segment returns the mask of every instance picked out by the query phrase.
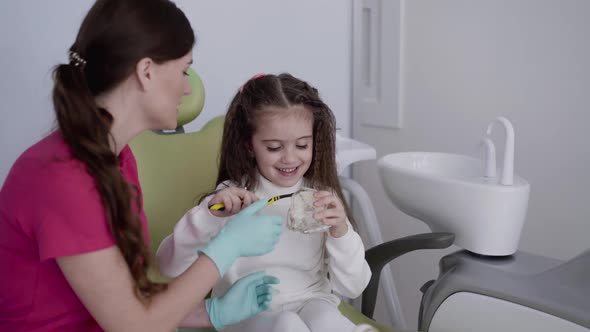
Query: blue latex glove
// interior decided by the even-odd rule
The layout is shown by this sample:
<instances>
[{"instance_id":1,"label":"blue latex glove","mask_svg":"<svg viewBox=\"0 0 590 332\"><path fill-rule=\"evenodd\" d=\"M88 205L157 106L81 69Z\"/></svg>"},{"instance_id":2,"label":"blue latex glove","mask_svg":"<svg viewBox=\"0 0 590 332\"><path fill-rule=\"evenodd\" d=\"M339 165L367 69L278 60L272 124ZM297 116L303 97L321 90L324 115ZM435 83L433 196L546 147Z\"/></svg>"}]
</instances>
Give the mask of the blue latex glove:
<instances>
[{"instance_id":1,"label":"blue latex glove","mask_svg":"<svg viewBox=\"0 0 590 332\"><path fill-rule=\"evenodd\" d=\"M282 218L278 216L255 216L254 214L266 206L268 199L261 199L246 208L229 220L216 237L209 242L206 247L200 251L207 255L216 264L221 277L239 256L256 256L265 254L271 251L278 241L283 229L282 225L283 223Z\"/></svg>"},{"instance_id":2,"label":"blue latex glove","mask_svg":"<svg viewBox=\"0 0 590 332\"><path fill-rule=\"evenodd\" d=\"M250 274L240 279L235 283L232 286L223 297L207 299L205 303L212 324L216 330L221 330L228 325L234 324L251 317L269 308L272 300L272 289L271 284L279 284L279 279L273 276L267 275L261 271Z\"/></svg>"}]
</instances>

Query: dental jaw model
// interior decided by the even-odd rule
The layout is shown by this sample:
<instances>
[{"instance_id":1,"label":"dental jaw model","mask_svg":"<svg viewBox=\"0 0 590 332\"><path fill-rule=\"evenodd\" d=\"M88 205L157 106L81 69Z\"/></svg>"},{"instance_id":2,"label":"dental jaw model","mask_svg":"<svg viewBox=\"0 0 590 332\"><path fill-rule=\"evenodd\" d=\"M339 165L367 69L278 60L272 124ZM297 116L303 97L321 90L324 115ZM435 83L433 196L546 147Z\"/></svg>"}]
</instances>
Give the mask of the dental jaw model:
<instances>
[{"instance_id":1,"label":"dental jaw model","mask_svg":"<svg viewBox=\"0 0 590 332\"><path fill-rule=\"evenodd\" d=\"M287 228L293 231L299 232L307 234L324 231L326 230L331 226L322 224L313 217L314 213L322 211L325 207L316 208L314 205L315 198L314 197L315 190L310 188L303 188L293 194L287 218Z\"/></svg>"}]
</instances>

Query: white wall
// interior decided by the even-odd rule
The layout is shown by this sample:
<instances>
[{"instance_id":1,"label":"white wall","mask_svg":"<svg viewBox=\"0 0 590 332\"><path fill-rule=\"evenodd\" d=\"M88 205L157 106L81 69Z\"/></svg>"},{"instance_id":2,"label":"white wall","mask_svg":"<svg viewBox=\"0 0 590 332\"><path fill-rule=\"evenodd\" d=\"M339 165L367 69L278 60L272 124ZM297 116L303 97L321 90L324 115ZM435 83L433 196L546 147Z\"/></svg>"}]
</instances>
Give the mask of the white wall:
<instances>
[{"instance_id":1,"label":"white wall","mask_svg":"<svg viewBox=\"0 0 590 332\"><path fill-rule=\"evenodd\" d=\"M68 1L54 2L23 0L0 1L0 74L0 184L2 183L14 161L28 146L47 134L51 130L54 118L51 103L51 71L53 66L67 60L67 51L74 39L85 11L89 9L90 1Z\"/></svg>"},{"instance_id":2,"label":"white wall","mask_svg":"<svg viewBox=\"0 0 590 332\"><path fill-rule=\"evenodd\" d=\"M588 41L590 2L585 0L477 0L414 0L406 2L406 19L403 113L403 129L391 130L362 127L353 119L354 137L376 146L379 155L402 151L446 151L481 156L475 147L478 139L485 135L487 124L498 115L504 115L513 121L516 132L515 171L532 184L528 215L519 249L566 260L590 247L590 206L587 193L590 186L588 135L590 100L590 45ZM406 319L412 327L416 326L420 295L418 288L438 275L438 258L452 250L433 252L415 252L394 261L392 268ZM374 162L367 162L354 168L353 177L362 183L374 200L385 238L394 238L429 231L425 224L403 214L390 203L381 187ZM504 140L501 129L494 136L501 163ZM378 307L377 316L382 321L385 314ZM359 117L356 109L352 119Z\"/></svg>"},{"instance_id":3,"label":"white wall","mask_svg":"<svg viewBox=\"0 0 590 332\"><path fill-rule=\"evenodd\" d=\"M238 0L206 1L178 0L177 4L184 10L197 35L197 44L194 50L194 67L205 83L206 99L204 111L194 123L187 126L188 131L195 130L214 116L224 114L229 102L240 85L254 74L262 72L275 73L287 71L315 85L335 113L343 134L348 137L350 130L350 56L351 2L338 0L320 0L281 1L265 0L242 1ZM74 40L81 20L93 2L88 0L35 1L29 0L0 0L0 43L2 54L0 58L0 99L2 103L0 115L0 184L3 182L13 162L23 150L49 132L53 123L50 69L57 63L67 61L67 50Z\"/></svg>"},{"instance_id":4,"label":"white wall","mask_svg":"<svg viewBox=\"0 0 590 332\"><path fill-rule=\"evenodd\" d=\"M586 171L590 162L586 134L590 89L590 47L588 41L590 2L583 0L446 0L406 0L406 32L403 129L395 131L354 126L356 137L375 146L380 155L398 151L425 150L475 154L475 142L483 135L488 122L499 114L509 116L516 128L516 171L532 184L529 212L521 243L521 249L566 260L588 247L590 206L584 189L590 187L590 176ZM334 111L345 135L350 125L350 2L341 0L255 1L184 1L176 1L186 12L198 36L194 67L203 77L207 92L205 110L192 129L214 116L222 114L238 86L254 73L290 71L317 86ZM8 0L0 2L0 101L0 179L2 183L12 163L24 149L49 131L53 120L50 100L51 82L49 73L52 66L66 59L66 52L91 1L73 0L50 1ZM392 264L406 319L415 326L419 296L418 288L426 281L436 277L438 259L444 252L416 252L400 258ZM353 172L372 197L382 224L384 239L429 231L425 225L399 212L385 197L373 162L365 162ZM377 319L385 322L386 313L377 307ZM502 147L502 138L497 136L497 147Z\"/></svg>"}]
</instances>

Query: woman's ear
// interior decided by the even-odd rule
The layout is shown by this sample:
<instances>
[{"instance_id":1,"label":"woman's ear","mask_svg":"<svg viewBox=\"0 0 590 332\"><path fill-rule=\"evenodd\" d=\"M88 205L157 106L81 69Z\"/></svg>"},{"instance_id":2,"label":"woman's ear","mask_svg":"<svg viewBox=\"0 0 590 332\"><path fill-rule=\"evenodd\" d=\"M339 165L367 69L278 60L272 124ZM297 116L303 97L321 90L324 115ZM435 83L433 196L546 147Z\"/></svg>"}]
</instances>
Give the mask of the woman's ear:
<instances>
[{"instance_id":1,"label":"woman's ear","mask_svg":"<svg viewBox=\"0 0 590 332\"><path fill-rule=\"evenodd\" d=\"M142 90L146 91L150 90L153 84L154 68L154 63L152 59L147 57L139 60L137 64L135 70L135 75L138 81L139 85Z\"/></svg>"}]
</instances>

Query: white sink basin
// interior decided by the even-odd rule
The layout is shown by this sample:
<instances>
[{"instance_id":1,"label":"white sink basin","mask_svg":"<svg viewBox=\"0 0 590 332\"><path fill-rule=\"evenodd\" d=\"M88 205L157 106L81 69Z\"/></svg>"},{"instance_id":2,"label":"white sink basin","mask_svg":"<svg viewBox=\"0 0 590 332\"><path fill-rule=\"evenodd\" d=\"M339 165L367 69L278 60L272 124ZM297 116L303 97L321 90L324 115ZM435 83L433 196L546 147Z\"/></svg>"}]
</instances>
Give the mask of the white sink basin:
<instances>
[{"instance_id":1,"label":"white sink basin","mask_svg":"<svg viewBox=\"0 0 590 332\"><path fill-rule=\"evenodd\" d=\"M337 172L340 176L348 166L358 161L367 160L376 160L376 150L371 146L362 142L336 134L336 156Z\"/></svg>"},{"instance_id":2,"label":"white sink basin","mask_svg":"<svg viewBox=\"0 0 590 332\"><path fill-rule=\"evenodd\" d=\"M523 179L515 175L513 185L500 185L498 178L486 178L484 162L475 158L454 154L427 152L405 152L386 155L378 160L379 171L385 190L394 204L403 212L424 222L435 232L453 232L456 237L455 244L465 249L482 255L501 256L513 254L517 249L526 214L530 189L530 185Z\"/></svg>"}]
</instances>

